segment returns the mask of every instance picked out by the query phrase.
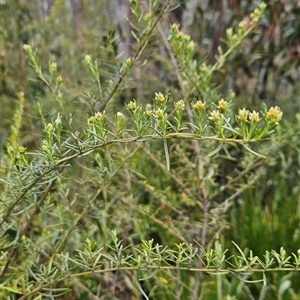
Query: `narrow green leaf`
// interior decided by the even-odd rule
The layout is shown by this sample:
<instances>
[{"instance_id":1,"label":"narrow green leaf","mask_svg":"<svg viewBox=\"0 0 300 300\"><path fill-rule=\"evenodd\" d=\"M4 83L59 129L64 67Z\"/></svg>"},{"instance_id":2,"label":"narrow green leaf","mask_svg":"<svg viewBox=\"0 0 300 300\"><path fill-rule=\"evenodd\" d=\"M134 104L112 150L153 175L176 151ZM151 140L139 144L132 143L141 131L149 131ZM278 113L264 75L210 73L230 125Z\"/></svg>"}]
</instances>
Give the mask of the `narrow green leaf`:
<instances>
[{"instance_id":1,"label":"narrow green leaf","mask_svg":"<svg viewBox=\"0 0 300 300\"><path fill-rule=\"evenodd\" d=\"M242 144L243 147L250 152L256 156L266 159L267 157L263 155L256 152L247 146L248 145Z\"/></svg>"},{"instance_id":2,"label":"narrow green leaf","mask_svg":"<svg viewBox=\"0 0 300 300\"><path fill-rule=\"evenodd\" d=\"M148 275L142 278L139 278L139 281L143 281L148 280L154 277L154 276L161 270L157 269L155 270Z\"/></svg>"},{"instance_id":3,"label":"narrow green leaf","mask_svg":"<svg viewBox=\"0 0 300 300\"><path fill-rule=\"evenodd\" d=\"M105 148L105 152L108 158L112 163L114 160L111 156L110 152L107 146Z\"/></svg>"},{"instance_id":4,"label":"narrow green leaf","mask_svg":"<svg viewBox=\"0 0 300 300\"><path fill-rule=\"evenodd\" d=\"M168 149L167 140L164 140L164 147L166 160L167 170L170 171L170 162L169 153Z\"/></svg>"},{"instance_id":5,"label":"narrow green leaf","mask_svg":"<svg viewBox=\"0 0 300 300\"><path fill-rule=\"evenodd\" d=\"M1 285L0 288L0 290L6 290L13 293L18 294L22 294L22 292L16 289L10 287L4 286Z\"/></svg>"},{"instance_id":6,"label":"narrow green leaf","mask_svg":"<svg viewBox=\"0 0 300 300\"><path fill-rule=\"evenodd\" d=\"M135 276L134 281L137 287L143 296L146 300L150 300L139 283L137 279L136 280L135 278L137 278L137 275Z\"/></svg>"},{"instance_id":7,"label":"narrow green leaf","mask_svg":"<svg viewBox=\"0 0 300 300\"><path fill-rule=\"evenodd\" d=\"M233 241L232 242L238 250L242 256L242 257L247 265L248 265L248 262L246 257L240 247Z\"/></svg>"},{"instance_id":8,"label":"narrow green leaf","mask_svg":"<svg viewBox=\"0 0 300 300\"><path fill-rule=\"evenodd\" d=\"M224 144L225 143L221 143L217 148L210 153L209 152L208 157L214 156L216 154L223 148Z\"/></svg>"}]
</instances>

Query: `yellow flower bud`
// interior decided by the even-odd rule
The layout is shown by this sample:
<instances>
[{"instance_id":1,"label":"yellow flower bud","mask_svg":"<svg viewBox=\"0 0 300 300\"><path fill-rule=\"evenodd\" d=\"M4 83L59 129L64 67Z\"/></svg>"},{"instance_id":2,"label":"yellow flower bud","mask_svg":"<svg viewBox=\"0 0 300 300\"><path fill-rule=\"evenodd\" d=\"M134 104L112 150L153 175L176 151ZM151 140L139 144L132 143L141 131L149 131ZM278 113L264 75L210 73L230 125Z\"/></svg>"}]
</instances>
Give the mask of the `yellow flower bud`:
<instances>
[{"instance_id":1,"label":"yellow flower bud","mask_svg":"<svg viewBox=\"0 0 300 300\"><path fill-rule=\"evenodd\" d=\"M156 111L156 115L158 119L162 119L164 116L164 111L161 109L157 109Z\"/></svg>"},{"instance_id":2,"label":"yellow flower bud","mask_svg":"<svg viewBox=\"0 0 300 300\"><path fill-rule=\"evenodd\" d=\"M197 102L193 104L193 107L195 111L199 114L202 114L205 108L206 104L206 103L199 100Z\"/></svg>"},{"instance_id":3,"label":"yellow flower bud","mask_svg":"<svg viewBox=\"0 0 300 300\"><path fill-rule=\"evenodd\" d=\"M88 118L88 124L92 124L94 122L95 118L96 117L92 116Z\"/></svg>"},{"instance_id":4,"label":"yellow flower bud","mask_svg":"<svg viewBox=\"0 0 300 300\"><path fill-rule=\"evenodd\" d=\"M21 147L20 145L18 150L20 154L24 154L26 151L26 147L22 146Z\"/></svg>"},{"instance_id":5,"label":"yellow flower bud","mask_svg":"<svg viewBox=\"0 0 300 300\"><path fill-rule=\"evenodd\" d=\"M225 99L221 99L218 103L218 106L217 107L220 113L223 113L227 110L228 106L228 102L226 101L223 100Z\"/></svg>"},{"instance_id":6,"label":"yellow flower bud","mask_svg":"<svg viewBox=\"0 0 300 300\"><path fill-rule=\"evenodd\" d=\"M23 45L23 49L25 52L29 52L31 50L31 46L27 44L25 44Z\"/></svg>"},{"instance_id":7,"label":"yellow flower bud","mask_svg":"<svg viewBox=\"0 0 300 300\"><path fill-rule=\"evenodd\" d=\"M218 122L222 119L221 118L219 111L215 110L213 110L208 118L209 119L213 122Z\"/></svg>"},{"instance_id":8,"label":"yellow flower bud","mask_svg":"<svg viewBox=\"0 0 300 300\"><path fill-rule=\"evenodd\" d=\"M239 120L244 123L247 123L248 119L249 110L248 112L244 107L243 109L239 109L238 120Z\"/></svg>"},{"instance_id":9,"label":"yellow flower bud","mask_svg":"<svg viewBox=\"0 0 300 300\"><path fill-rule=\"evenodd\" d=\"M120 119L124 119L125 118L123 114L121 112L117 112L116 115L117 118Z\"/></svg>"},{"instance_id":10,"label":"yellow flower bud","mask_svg":"<svg viewBox=\"0 0 300 300\"><path fill-rule=\"evenodd\" d=\"M125 63L129 68L132 64L132 59L130 57L126 59Z\"/></svg>"},{"instance_id":11,"label":"yellow flower bud","mask_svg":"<svg viewBox=\"0 0 300 300\"><path fill-rule=\"evenodd\" d=\"M179 111L183 111L185 108L185 104L183 100L180 100L174 103L175 109L175 110Z\"/></svg>"},{"instance_id":12,"label":"yellow flower bud","mask_svg":"<svg viewBox=\"0 0 300 300\"><path fill-rule=\"evenodd\" d=\"M54 128L52 124L53 123L48 123L46 126L46 131L51 132L55 129Z\"/></svg>"},{"instance_id":13,"label":"yellow flower bud","mask_svg":"<svg viewBox=\"0 0 300 300\"><path fill-rule=\"evenodd\" d=\"M126 105L127 109L132 112L134 112L136 110L137 106L135 101L131 101L127 104Z\"/></svg>"},{"instance_id":14,"label":"yellow flower bud","mask_svg":"<svg viewBox=\"0 0 300 300\"><path fill-rule=\"evenodd\" d=\"M52 72L56 71L57 69L57 63L55 62L51 62L50 64L50 68Z\"/></svg>"},{"instance_id":15,"label":"yellow flower bud","mask_svg":"<svg viewBox=\"0 0 300 300\"><path fill-rule=\"evenodd\" d=\"M176 32L180 31L179 30L179 25L175 23L174 22L171 26L171 29Z\"/></svg>"},{"instance_id":16,"label":"yellow flower bud","mask_svg":"<svg viewBox=\"0 0 300 300\"><path fill-rule=\"evenodd\" d=\"M193 51L195 48L195 43L196 42L192 41L188 44L187 49Z\"/></svg>"},{"instance_id":17,"label":"yellow flower bud","mask_svg":"<svg viewBox=\"0 0 300 300\"><path fill-rule=\"evenodd\" d=\"M160 103L164 103L165 101L166 100L164 95L160 92L159 93L155 93L155 102Z\"/></svg>"},{"instance_id":18,"label":"yellow flower bud","mask_svg":"<svg viewBox=\"0 0 300 300\"><path fill-rule=\"evenodd\" d=\"M277 106L273 107L271 107L267 113L266 116L267 119L271 125L277 125L279 121L280 121L282 117L282 113L279 107Z\"/></svg>"},{"instance_id":19,"label":"yellow flower bud","mask_svg":"<svg viewBox=\"0 0 300 300\"><path fill-rule=\"evenodd\" d=\"M85 59L85 61L88 65L90 63L92 58L91 57L90 55L86 55L84 61Z\"/></svg>"},{"instance_id":20,"label":"yellow flower bud","mask_svg":"<svg viewBox=\"0 0 300 300\"><path fill-rule=\"evenodd\" d=\"M253 124L257 124L260 120L259 115L259 113L254 110L251 114L251 111L249 114L249 118L250 122L255 123Z\"/></svg>"},{"instance_id":21,"label":"yellow flower bud","mask_svg":"<svg viewBox=\"0 0 300 300\"><path fill-rule=\"evenodd\" d=\"M96 121L97 120L98 121L102 121L104 119L104 115L100 112L96 112L94 117Z\"/></svg>"},{"instance_id":22,"label":"yellow flower bud","mask_svg":"<svg viewBox=\"0 0 300 300\"><path fill-rule=\"evenodd\" d=\"M62 77L59 75L56 79L57 84L61 84L63 81Z\"/></svg>"}]
</instances>

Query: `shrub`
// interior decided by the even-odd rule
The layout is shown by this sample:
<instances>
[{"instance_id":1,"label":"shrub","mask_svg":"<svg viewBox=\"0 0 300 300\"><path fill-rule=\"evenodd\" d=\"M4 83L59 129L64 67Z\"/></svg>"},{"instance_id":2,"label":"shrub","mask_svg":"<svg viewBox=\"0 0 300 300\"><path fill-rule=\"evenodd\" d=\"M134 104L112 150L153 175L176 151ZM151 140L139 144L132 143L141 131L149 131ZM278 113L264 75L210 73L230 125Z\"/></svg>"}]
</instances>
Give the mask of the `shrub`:
<instances>
[{"instance_id":1,"label":"shrub","mask_svg":"<svg viewBox=\"0 0 300 300\"><path fill-rule=\"evenodd\" d=\"M170 25L168 39L160 25L171 6L169 0L163 5L151 1L148 12L135 1L130 1L132 16L130 23L133 29L132 56L124 58L112 57L114 40L109 38L103 44L103 51L86 46L91 52L72 53L74 49L60 43L61 49L53 47L56 59L62 56L61 65L51 57L47 64L39 56L43 50L25 42L23 49L34 72L26 75L38 79L23 92L18 93L10 124L10 130L1 164L1 294L6 299L31 299L54 298L97 299L141 297L148 299L213 299L254 297L246 283L250 282L254 286L252 293L267 299L271 274L289 272L278 287L280 296L292 285L290 278L300 266L300 250L290 247L289 252L280 244L278 251L264 248L257 256L242 239L229 244L225 239L226 231L237 218L233 215L239 209L234 202L242 195L256 196L249 188L258 184L263 175L266 157L271 146L277 147L272 136L281 136L279 125L283 111L277 106L256 108L252 111L238 103L234 92L222 96L214 80L214 74L222 71L228 59L255 28L267 7L262 3L250 16L250 23L240 22L236 28L227 30L224 45L219 46L216 61L211 65L195 56L196 43L176 24ZM156 60L172 73L164 78L163 89L139 91L132 98L136 84L133 79L143 71L145 61L159 48L154 42L158 35L164 43L170 59L160 53ZM51 24L56 35L56 21L65 22L60 16L65 8L59 0L41 30L48 32ZM37 115L28 117L29 124L22 118L25 106ZM59 37L72 39L71 34L67 30L60 33ZM68 67L68 55L74 59L72 67ZM252 231L245 227L252 223L245 221L243 233ZM32 136L26 136L28 127L32 129ZM117 103L125 97L125 106ZM37 98L36 105L27 103ZM243 217L252 209L246 208ZM234 229L239 232L240 228L237 224ZM298 292L290 288L290 294ZM259 208L257 214L263 214Z\"/></svg>"}]
</instances>

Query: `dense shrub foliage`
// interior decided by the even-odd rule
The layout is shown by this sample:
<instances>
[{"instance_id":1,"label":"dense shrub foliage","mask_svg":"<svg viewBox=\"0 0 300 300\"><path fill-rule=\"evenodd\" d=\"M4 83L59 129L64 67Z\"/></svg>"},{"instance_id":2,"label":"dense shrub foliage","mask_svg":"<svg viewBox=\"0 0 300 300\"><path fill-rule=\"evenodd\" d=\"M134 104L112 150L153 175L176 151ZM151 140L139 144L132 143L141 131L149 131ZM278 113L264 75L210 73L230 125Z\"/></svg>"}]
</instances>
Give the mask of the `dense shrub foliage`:
<instances>
[{"instance_id":1,"label":"dense shrub foliage","mask_svg":"<svg viewBox=\"0 0 300 300\"><path fill-rule=\"evenodd\" d=\"M0 2L3 17L1 36L1 133L0 279L0 297L4 299L285 299L298 299L300 295L300 206L299 167L300 105L299 62L300 16L299 5L293 1L268 1L264 4L253 1L160 1L156 0L106 1L27 1L18 0Z\"/></svg>"}]
</instances>

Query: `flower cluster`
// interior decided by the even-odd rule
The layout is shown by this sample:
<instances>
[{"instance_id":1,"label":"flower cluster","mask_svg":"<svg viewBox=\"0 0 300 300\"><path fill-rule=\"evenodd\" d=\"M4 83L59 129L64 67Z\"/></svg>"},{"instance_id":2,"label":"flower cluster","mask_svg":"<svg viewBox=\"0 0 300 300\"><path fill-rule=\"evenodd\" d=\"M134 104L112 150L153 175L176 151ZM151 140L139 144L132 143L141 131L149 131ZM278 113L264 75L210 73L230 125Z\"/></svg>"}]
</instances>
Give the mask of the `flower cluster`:
<instances>
[{"instance_id":1,"label":"flower cluster","mask_svg":"<svg viewBox=\"0 0 300 300\"><path fill-rule=\"evenodd\" d=\"M228 102L226 101L223 100L225 99L221 99L218 103L218 104L217 108L220 113L225 113L228 109Z\"/></svg>"},{"instance_id":2,"label":"flower cluster","mask_svg":"<svg viewBox=\"0 0 300 300\"><path fill-rule=\"evenodd\" d=\"M247 123L251 123L258 124L261 119L259 113L254 110L255 111L250 112L250 111L243 108L244 109L239 109L239 112L237 116L237 120L245 124ZM265 116L266 123L270 126L278 125L282 117L282 112L278 106L274 106L276 107L270 107L268 111L264 114Z\"/></svg>"},{"instance_id":3,"label":"flower cluster","mask_svg":"<svg viewBox=\"0 0 300 300\"><path fill-rule=\"evenodd\" d=\"M197 102L193 103L192 107L193 107L194 110L198 115L202 115L205 109L206 105L206 103L199 100Z\"/></svg>"},{"instance_id":4,"label":"flower cluster","mask_svg":"<svg viewBox=\"0 0 300 300\"><path fill-rule=\"evenodd\" d=\"M91 63L92 57L90 55L86 55L84 59L85 63L90 64Z\"/></svg>"},{"instance_id":5,"label":"flower cluster","mask_svg":"<svg viewBox=\"0 0 300 300\"><path fill-rule=\"evenodd\" d=\"M282 117L282 113L278 106L274 106L276 107L271 107L267 113L266 116L267 121L268 121L271 126L275 125L279 125L278 124Z\"/></svg>"},{"instance_id":6,"label":"flower cluster","mask_svg":"<svg viewBox=\"0 0 300 300\"><path fill-rule=\"evenodd\" d=\"M229 45L231 47L235 45L240 44L243 39L257 24L259 20L263 14L266 8L266 4L262 2L259 6L259 7L254 10L250 15L250 19L249 17L246 18L238 24L237 32L235 33L234 33L232 28L228 28L226 31L227 38L227 42Z\"/></svg>"},{"instance_id":7,"label":"flower cluster","mask_svg":"<svg viewBox=\"0 0 300 300\"><path fill-rule=\"evenodd\" d=\"M130 101L127 105L126 103L126 107L130 112L134 113L135 112L137 108L136 101L134 100L132 101Z\"/></svg>"},{"instance_id":8,"label":"flower cluster","mask_svg":"<svg viewBox=\"0 0 300 300\"><path fill-rule=\"evenodd\" d=\"M250 139L255 137L258 138L262 138L267 135L274 127L278 125L282 117L282 113L279 107L270 107L268 111L265 106L265 111L260 113L253 110L252 112L245 109L247 108L240 109L236 118L239 125L239 131L244 139ZM261 120L264 120L264 124L259 125Z\"/></svg>"},{"instance_id":9,"label":"flower cluster","mask_svg":"<svg viewBox=\"0 0 300 300\"><path fill-rule=\"evenodd\" d=\"M221 116L219 111L218 110L214 110L209 114L211 115L207 118L210 120L214 123L216 124L217 123L221 121Z\"/></svg>"},{"instance_id":10,"label":"flower cluster","mask_svg":"<svg viewBox=\"0 0 300 300\"><path fill-rule=\"evenodd\" d=\"M170 28L170 32L169 36L170 44L179 61L182 66L186 66L188 63L192 58L194 54L195 48L196 45L194 41L192 41L190 36L179 30L179 25L177 24L172 24Z\"/></svg>"},{"instance_id":11,"label":"flower cluster","mask_svg":"<svg viewBox=\"0 0 300 300\"><path fill-rule=\"evenodd\" d=\"M102 140L105 138L106 132L106 121L105 112L96 112L94 115L94 116L89 117L87 121L88 123L87 129L88 133L88 136L92 135L95 136L99 136Z\"/></svg>"},{"instance_id":12,"label":"flower cluster","mask_svg":"<svg viewBox=\"0 0 300 300\"><path fill-rule=\"evenodd\" d=\"M116 136L120 135L123 131L125 127L124 124L125 117L121 112L117 112L115 115L115 122L113 124L115 128L116 132Z\"/></svg>"},{"instance_id":13,"label":"flower cluster","mask_svg":"<svg viewBox=\"0 0 300 300\"><path fill-rule=\"evenodd\" d=\"M244 108L243 109L239 109L239 114L238 112L237 120L241 122L246 124L248 121L248 119L249 111Z\"/></svg>"},{"instance_id":14,"label":"flower cluster","mask_svg":"<svg viewBox=\"0 0 300 300\"><path fill-rule=\"evenodd\" d=\"M185 108L185 104L183 100L179 100L179 101L174 103L175 110L179 112L183 111Z\"/></svg>"},{"instance_id":15,"label":"flower cluster","mask_svg":"<svg viewBox=\"0 0 300 300\"><path fill-rule=\"evenodd\" d=\"M165 106L167 99L160 91L159 93L155 93L155 96L154 101L157 106L161 107Z\"/></svg>"},{"instance_id":16,"label":"flower cluster","mask_svg":"<svg viewBox=\"0 0 300 300\"><path fill-rule=\"evenodd\" d=\"M233 119L230 102L235 98L235 94L232 92L229 97L229 101L221 99L215 104L210 104L215 108L206 112L208 105L205 101L199 100L191 103L191 110L193 119L190 123L183 124L184 116L186 108L186 103L183 99L173 102L174 110L169 113L167 104L169 96L160 92L156 92L153 101L153 106L149 103L144 110L141 105L138 105L135 99L129 102L125 105L127 109L132 115L131 119L134 123L137 136L142 137L146 134L157 134L164 137L172 133L183 134L190 128L195 137L200 137L205 138L204 134L209 127L215 134L214 138L225 140L230 139L239 138L240 141L259 140L269 135L282 118L282 112L277 106L266 109L266 107L264 112L250 111L245 108L240 108ZM117 136L126 130L125 117L122 113L118 112L115 116L114 122L111 121L115 129L114 133L105 128L105 114L99 112L88 119L89 127L97 127L95 134L103 134L103 132L109 132L112 136ZM132 128L127 130L132 132Z\"/></svg>"}]
</instances>

